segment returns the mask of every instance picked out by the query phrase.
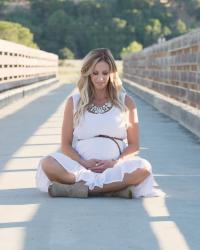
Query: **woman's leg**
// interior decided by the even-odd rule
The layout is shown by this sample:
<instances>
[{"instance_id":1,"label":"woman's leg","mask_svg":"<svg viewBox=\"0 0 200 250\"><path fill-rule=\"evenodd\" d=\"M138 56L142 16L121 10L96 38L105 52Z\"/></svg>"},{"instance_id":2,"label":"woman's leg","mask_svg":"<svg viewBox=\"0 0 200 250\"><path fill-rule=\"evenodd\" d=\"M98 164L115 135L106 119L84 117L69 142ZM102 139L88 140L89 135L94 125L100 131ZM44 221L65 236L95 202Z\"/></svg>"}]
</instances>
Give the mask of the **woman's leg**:
<instances>
[{"instance_id":1,"label":"woman's leg","mask_svg":"<svg viewBox=\"0 0 200 250\"><path fill-rule=\"evenodd\" d=\"M124 176L123 180L120 182L116 182L108 184L104 184L103 187L103 188L96 187L92 190L89 190L89 194L102 193L107 192L118 191L123 189L131 185L137 185L139 184L147 178L150 174L150 172L145 167L143 168L139 168L135 171L131 173L126 173Z\"/></svg>"},{"instance_id":2,"label":"woman's leg","mask_svg":"<svg viewBox=\"0 0 200 250\"><path fill-rule=\"evenodd\" d=\"M92 190L88 190L90 194L100 193L104 193L108 192L117 191L121 190L131 185L137 185L147 178L148 177L150 173L145 166L144 168L139 168L133 172L131 173L126 173L124 176L123 180L120 182L115 182L108 184L104 184L103 187L104 188L96 187ZM43 159L41 163L42 167L43 170L49 179L49 180L57 182L64 184L74 184L75 182L75 176L74 174L69 172L62 167L53 157L49 156L47 156L47 157Z\"/></svg>"},{"instance_id":3,"label":"woman's leg","mask_svg":"<svg viewBox=\"0 0 200 250\"><path fill-rule=\"evenodd\" d=\"M64 184L74 184L75 182L75 176L74 174L69 172L62 167L53 157L49 156L48 156L44 158L41 163L42 168L45 173L50 181L55 181Z\"/></svg>"}]
</instances>

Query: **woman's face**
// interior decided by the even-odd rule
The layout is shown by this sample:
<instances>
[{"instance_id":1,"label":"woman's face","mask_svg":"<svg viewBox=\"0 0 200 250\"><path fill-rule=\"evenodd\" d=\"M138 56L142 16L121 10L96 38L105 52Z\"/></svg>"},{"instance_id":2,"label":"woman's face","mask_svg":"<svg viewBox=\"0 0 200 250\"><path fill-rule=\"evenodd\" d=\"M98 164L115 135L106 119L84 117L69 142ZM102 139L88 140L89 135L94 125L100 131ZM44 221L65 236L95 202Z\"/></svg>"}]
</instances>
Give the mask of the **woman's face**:
<instances>
[{"instance_id":1,"label":"woman's face","mask_svg":"<svg viewBox=\"0 0 200 250\"><path fill-rule=\"evenodd\" d=\"M110 73L110 69L108 63L107 63L104 61L99 61L94 67L91 75L91 80L93 84L95 89L97 90L101 90L105 88L106 88L107 85L109 81Z\"/></svg>"}]
</instances>

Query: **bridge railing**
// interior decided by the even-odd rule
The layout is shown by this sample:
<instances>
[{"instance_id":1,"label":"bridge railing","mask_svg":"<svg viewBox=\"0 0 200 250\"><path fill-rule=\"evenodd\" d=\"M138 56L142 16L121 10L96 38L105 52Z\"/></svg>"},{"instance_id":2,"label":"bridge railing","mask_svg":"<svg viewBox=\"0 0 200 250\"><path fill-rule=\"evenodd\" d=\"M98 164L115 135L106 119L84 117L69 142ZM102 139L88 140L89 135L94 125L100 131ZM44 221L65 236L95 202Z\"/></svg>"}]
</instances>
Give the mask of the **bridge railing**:
<instances>
[{"instance_id":1,"label":"bridge railing","mask_svg":"<svg viewBox=\"0 0 200 250\"><path fill-rule=\"evenodd\" d=\"M40 50L31 48L4 40L0 40L0 92L10 89L40 81L40 80L44 80L52 78L56 78L58 73L58 57L57 55Z\"/></svg>"},{"instance_id":2,"label":"bridge railing","mask_svg":"<svg viewBox=\"0 0 200 250\"><path fill-rule=\"evenodd\" d=\"M168 41L145 48L143 51L131 54L130 54L123 59L124 67L123 77L136 83L156 91L167 96L197 108L200 108L200 29L197 29L187 34Z\"/></svg>"}]
</instances>

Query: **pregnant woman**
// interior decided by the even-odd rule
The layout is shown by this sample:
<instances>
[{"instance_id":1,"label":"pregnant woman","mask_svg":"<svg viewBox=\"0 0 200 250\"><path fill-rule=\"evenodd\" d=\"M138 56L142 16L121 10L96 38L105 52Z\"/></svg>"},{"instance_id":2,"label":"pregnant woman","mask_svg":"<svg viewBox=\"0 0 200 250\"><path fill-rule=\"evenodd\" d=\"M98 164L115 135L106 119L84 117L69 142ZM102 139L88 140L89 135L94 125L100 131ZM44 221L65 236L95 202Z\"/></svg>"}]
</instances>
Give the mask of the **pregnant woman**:
<instances>
[{"instance_id":1,"label":"pregnant woman","mask_svg":"<svg viewBox=\"0 0 200 250\"><path fill-rule=\"evenodd\" d=\"M127 95L122 86L122 83L118 75L116 64L110 50L103 48L91 50L84 59L78 86L79 93L73 95L68 98L65 108L62 129L62 133L61 152L55 152L41 159L38 168L36 178L37 186L41 191L48 192L51 197L76 197L101 196L114 196L130 198L136 197L157 196L159 191L154 188L154 180L150 163L137 155L139 148L138 122L137 111L135 104L131 97Z\"/></svg>"}]
</instances>

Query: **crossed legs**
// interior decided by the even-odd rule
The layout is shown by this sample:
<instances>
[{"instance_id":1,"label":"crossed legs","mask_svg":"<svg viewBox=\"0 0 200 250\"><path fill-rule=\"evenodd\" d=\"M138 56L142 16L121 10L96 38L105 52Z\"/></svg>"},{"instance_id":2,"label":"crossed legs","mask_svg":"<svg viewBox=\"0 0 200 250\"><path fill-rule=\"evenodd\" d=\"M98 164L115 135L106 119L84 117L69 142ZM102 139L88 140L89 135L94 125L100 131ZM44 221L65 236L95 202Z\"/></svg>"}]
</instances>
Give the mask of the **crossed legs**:
<instances>
[{"instance_id":1,"label":"crossed legs","mask_svg":"<svg viewBox=\"0 0 200 250\"><path fill-rule=\"evenodd\" d=\"M137 185L146 179L149 175L150 174L145 165L141 168L140 168L135 171L131 173L126 173L124 176L123 180L120 182L115 182L108 184L104 184L103 188L96 187L92 190L89 190L89 193L93 194L97 193L101 193L115 191L121 190L131 185ZM49 156L42 160L42 168L45 173L49 179L51 181L55 181L64 184L74 184L75 182L75 176L74 174L69 172L62 167L53 157Z\"/></svg>"},{"instance_id":2,"label":"crossed legs","mask_svg":"<svg viewBox=\"0 0 200 250\"><path fill-rule=\"evenodd\" d=\"M55 181L64 184L74 184L75 182L75 178L74 174L67 171L52 157L50 156L48 156L44 158L41 163L43 171L44 171L50 181Z\"/></svg>"}]
</instances>

